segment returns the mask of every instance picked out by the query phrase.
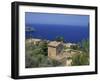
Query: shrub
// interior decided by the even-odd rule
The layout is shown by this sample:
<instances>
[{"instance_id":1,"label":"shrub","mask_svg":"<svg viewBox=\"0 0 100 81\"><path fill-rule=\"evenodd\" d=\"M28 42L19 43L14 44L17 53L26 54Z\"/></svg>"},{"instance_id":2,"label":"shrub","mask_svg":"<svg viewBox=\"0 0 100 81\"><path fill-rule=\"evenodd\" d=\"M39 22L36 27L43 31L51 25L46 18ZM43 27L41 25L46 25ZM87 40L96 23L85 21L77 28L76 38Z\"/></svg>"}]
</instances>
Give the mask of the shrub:
<instances>
[{"instance_id":1,"label":"shrub","mask_svg":"<svg viewBox=\"0 0 100 81\"><path fill-rule=\"evenodd\" d=\"M89 65L89 59L88 54L84 53L80 53L82 54L79 54L72 56L72 65Z\"/></svg>"}]
</instances>

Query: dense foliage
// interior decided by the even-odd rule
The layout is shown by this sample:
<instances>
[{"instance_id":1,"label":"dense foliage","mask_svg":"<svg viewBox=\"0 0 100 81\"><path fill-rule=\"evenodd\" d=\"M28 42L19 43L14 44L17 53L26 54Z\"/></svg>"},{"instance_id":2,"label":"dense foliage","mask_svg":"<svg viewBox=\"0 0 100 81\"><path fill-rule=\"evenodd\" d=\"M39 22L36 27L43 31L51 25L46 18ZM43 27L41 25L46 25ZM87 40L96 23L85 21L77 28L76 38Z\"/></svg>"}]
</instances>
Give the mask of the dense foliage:
<instances>
[{"instance_id":1,"label":"dense foliage","mask_svg":"<svg viewBox=\"0 0 100 81\"><path fill-rule=\"evenodd\" d=\"M63 41L64 43L64 37L60 36L57 36L55 40L56 41L60 42Z\"/></svg>"},{"instance_id":2,"label":"dense foliage","mask_svg":"<svg viewBox=\"0 0 100 81\"><path fill-rule=\"evenodd\" d=\"M25 61L26 65L25 63L26 67L27 68L40 67L46 67L50 66L48 67L56 66L60 66L61 64L61 63L55 60L50 60L52 59L48 58L47 47L47 43L43 41L42 43L41 41L41 43L37 45L33 45L29 44L26 43L25 50L26 48L26 54Z\"/></svg>"},{"instance_id":3,"label":"dense foliage","mask_svg":"<svg viewBox=\"0 0 100 81\"><path fill-rule=\"evenodd\" d=\"M77 54L72 57L72 65L89 65L89 40L84 40L79 44L81 45L80 48L81 53Z\"/></svg>"},{"instance_id":4,"label":"dense foliage","mask_svg":"<svg viewBox=\"0 0 100 81\"><path fill-rule=\"evenodd\" d=\"M49 44L45 41L43 39L41 43L40 41L40 43L35 45L31 43L27 43L26 41L25 48L25 56L26 54L25 59L25 66L26 68L41 67L47 67L58 66L62 66L62 63L52 59L48 58L48 48L47 44ZM64 50L70 49L71 51L75 51L78 53L73 55L72 56L72 57L68 59L72 59L72 64L70 65L74 66L85 65L89 65L89 40L82 40L81 42L76 45L72 46L69 48L68 49L65 45ZM56 41L65 41L63 37L58 37L57 36Z\"/></svg>"}]
</instances>

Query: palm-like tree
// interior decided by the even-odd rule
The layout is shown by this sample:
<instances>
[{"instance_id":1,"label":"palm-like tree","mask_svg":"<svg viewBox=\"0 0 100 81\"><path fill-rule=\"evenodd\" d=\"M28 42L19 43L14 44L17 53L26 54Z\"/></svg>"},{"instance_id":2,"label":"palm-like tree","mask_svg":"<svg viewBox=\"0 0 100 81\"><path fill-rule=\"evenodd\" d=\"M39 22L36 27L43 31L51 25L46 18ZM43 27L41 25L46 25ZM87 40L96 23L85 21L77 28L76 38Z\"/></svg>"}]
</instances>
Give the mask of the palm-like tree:
<instances>
[{"instance_id":1,"label":"palm-like tree","mask_svg":"<svg viewBox=\"0 0 100 81\"><path fill-rule=\"evenodd\" d=\"M25 31L30 33L30 34L29 38L32 38L32 33L35 32L35 29L31 27L26 27Z\"/></svg>"},{"instance_id":2,"label":"palm-like tree","mask_svg":"<svg viewBox=\"0 0 100 81\"><path fill-rule=\"evenodd\" d=\"M32 43L32 33L35 32L35 29L31 27L27 27L25 28L25 32L28 32L29 33L29 38L31 40L31 43ZM32 45L32 44L31 45Z\"/></svg>"}]
</instances>

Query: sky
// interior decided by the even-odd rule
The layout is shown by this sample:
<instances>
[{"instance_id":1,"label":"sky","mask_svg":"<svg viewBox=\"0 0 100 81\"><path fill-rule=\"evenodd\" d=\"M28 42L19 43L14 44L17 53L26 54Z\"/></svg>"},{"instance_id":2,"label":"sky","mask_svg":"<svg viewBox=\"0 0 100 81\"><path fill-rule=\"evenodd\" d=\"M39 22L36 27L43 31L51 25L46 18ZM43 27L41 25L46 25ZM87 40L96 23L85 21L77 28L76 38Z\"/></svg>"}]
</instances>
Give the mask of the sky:
<instances>
[{"instance_id":1,"label":"sky","mask_svg":"<svg viewBox=\"0 0 100 81\"><path fill-rule=\"evenodd\" d=\"M25 24L45 24L60 25L64 25L79 26L88 26L89 20L89 16L87 15L80 15L66 14L56 14L52 13L54 14L48 13L38 13L34 12L36 13L32 12L25 12Z\"/></svg>"}]
</instances>

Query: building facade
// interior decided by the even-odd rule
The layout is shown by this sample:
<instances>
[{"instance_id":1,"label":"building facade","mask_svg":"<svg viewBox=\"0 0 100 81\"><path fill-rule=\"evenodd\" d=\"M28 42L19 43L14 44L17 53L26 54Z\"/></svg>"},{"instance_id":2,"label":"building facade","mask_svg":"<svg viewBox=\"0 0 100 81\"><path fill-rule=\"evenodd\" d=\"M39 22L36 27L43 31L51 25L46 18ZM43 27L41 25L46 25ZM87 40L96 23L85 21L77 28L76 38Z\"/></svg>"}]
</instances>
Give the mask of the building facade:
<instances>
[{"instance_id":1,"label":"building facade","mask_svg":"<svg viewBox=\"0 0 100 81\"><path fill-rule=\"evenodd\" d=\"M54 59L55 59L57 55L61 54L63 51L63 44L64 43L60 42L53 41L49 43L48 46L48 57Z\"/></svg>"}]
</instances>

